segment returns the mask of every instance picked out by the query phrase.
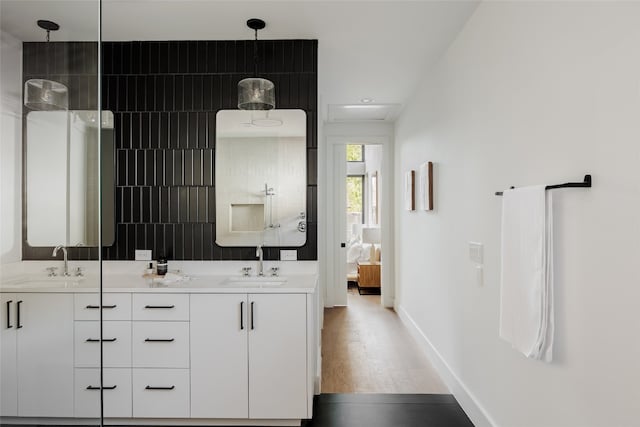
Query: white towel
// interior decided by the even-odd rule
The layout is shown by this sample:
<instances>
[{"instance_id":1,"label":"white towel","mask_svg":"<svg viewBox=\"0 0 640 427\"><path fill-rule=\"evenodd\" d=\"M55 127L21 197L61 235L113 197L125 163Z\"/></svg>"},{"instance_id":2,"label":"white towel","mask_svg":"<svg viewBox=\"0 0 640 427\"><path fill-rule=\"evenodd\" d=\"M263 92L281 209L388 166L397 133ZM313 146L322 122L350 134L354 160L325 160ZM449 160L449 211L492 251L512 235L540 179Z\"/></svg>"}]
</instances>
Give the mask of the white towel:
<instances>
[{"instance_id":1,"label":"white towel","mask_svg":"<svg viewBox=\"0 0 640 427\"><path fill-rule=\"evenodd\" d=\"M506 190L503 195L502 230L502 258L500 324L500 337L511 343L513 347L528 357L548 362L552 361L552 350L554 326L553 309L553 233L551 192L546 191L543 185Z\"/></svg>"}]
</instances>

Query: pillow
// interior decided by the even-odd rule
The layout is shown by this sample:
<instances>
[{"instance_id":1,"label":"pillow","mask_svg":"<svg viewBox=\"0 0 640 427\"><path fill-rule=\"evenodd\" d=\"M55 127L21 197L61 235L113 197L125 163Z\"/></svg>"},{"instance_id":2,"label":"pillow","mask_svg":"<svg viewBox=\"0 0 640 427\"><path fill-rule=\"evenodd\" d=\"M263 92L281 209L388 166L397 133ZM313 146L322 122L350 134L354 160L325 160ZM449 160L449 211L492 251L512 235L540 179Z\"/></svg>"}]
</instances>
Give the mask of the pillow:
<instances>
[{"instance_id":1,"label":"pillow","mask_svg":"<svg viewBox=\"0 0 640 427\"><path fill-rule=\"evenodd\" d=\"M372 245L370 244L365 244L367 243L360 245L362 246L361 253L360 257L356 260L359 262L369 262L371 255L371 249Z\"/></svg>"},{"instance_id":2,"label":"pillow","mask_svg":"<svg viewBox=\"0 0 640 427\"><path fill-rule=\"evenodd\" d=\"M350 263L356 263L359 259L361 257L362 251L362 245L358 243L355 244L351 245L350 245L347 251L347 262Z\"/></svg>"}]
</instances>

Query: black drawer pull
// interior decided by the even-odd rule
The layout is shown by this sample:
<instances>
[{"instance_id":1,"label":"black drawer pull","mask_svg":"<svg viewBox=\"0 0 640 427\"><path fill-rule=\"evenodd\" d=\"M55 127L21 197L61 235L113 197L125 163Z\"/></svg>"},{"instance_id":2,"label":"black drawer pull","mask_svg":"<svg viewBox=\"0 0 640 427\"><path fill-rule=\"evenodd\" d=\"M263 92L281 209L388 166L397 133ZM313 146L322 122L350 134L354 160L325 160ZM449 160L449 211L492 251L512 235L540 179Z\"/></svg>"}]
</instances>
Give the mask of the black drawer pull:
<instances>
[{"instance_id":1,"label":"black drawer pull","mask_svg":"<svg viewBox=\"0 0 640 427\"><path fill-rule=\"evenodd\" d=\"M163 387L156 387L147 385L145 388L147 390L171 390L175 389L175 386Z\"/></svg>"},{"instance_id":2,"label":"black drawer pull","mask_svg":"<svg viewBox=\"0 0 640 427\"><path fill-rule=\"evenodd\" d=\"M146 304L145 309L170 309L175 308L175 305L147 305Z\"/></svg>"},{"instance_id":3,"label":"black drawer pull","mask_svg":"<svg viewBox=\"0 0 640 427\"><path fill-rule=\"evenodd\" d=\"M16 303L17 309L17 323L16 328L19 329L23 327L21 323L21 304L24 302L21 300Z\"/></svg>"},{"instance_id":4,"label":"black drawer pull","mask_svg":"<svg viewBox=\"0 0 640 427\"><path fill-rule=\"evenodd\" d=\"M100 339L89 338L84 341L86 342L100 342ZM118 339L116 338L111 338L109 339L104 339L101 341L106 342L114 342Z\"/></svg>"},{"instance_id":5,"label":"black drawer pull","mask_svg":"<svg viewBox=\"0 0 640 427\"><path fill-rule=\"evenodd\" d=\"M172 342L176 339L173 338L167 339L153 339L147 338L146 337L145 342Z\"/></svg>"},{"instance_id":6,"label":"black drawer pull","mask_svg":"<svg viewBox=\"0 0 640 427\"><path fill-rule=\"evenodd\" d=\"M244 330L244 319L243 312L244 302L241 302L240 305L240 329L243 330Z\"/></svg>"},{"instance_id":7,"label":"black drawer pull","mask_svg":"<svg viewBox=\"0 0 640 427\"><path fill-rule=\"evenodd\" d=\"M99 390L102 389L98 386L91 386L91 385L86 387L87 390ZM101 388L104 390L112 390L116 389L117 386L115 385L111 386L107 386Z\"/></svg>"},{"instance_id":8,"label":"black drawer pull","mask_svg":"<svg viewBox=\"0 0 640 427\"><path fill-rule=\"evenodd\" d=\"M117 305L113 304L115 305L103 305L102 308L105 309L113 309L117 307ZM101 307L97 305L88 305L84 308L89 309L98 309Z\"/></svg>"},{"instance_id":9,"label":"black drawer pull","mask_svg":"<svg viewBox=\"0 0 640 427\"><path fill-rule=\"evenodd\" d=\"M6 302L6 308L7 324L7 328L13 328L13 325L11 325L10 308L13 301L11 300L10 300Z\"/></svg>"}]
</instances>

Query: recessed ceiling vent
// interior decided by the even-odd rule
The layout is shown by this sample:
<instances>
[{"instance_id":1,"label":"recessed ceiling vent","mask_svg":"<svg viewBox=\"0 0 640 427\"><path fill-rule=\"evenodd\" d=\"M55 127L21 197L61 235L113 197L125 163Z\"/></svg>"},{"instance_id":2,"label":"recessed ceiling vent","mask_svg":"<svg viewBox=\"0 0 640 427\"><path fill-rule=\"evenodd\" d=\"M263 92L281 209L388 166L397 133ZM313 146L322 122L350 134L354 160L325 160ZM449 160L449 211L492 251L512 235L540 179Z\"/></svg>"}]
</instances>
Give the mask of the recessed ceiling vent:
<instances>
[{"instance_id":1,"label":"recessed ceiling vent","mask_svg":"<svg viewBox=\"0 0 640 427\"><path fill-rule=\"evenodd\" d=\"M368 121L394 121L400 109L400 104L362 104L344 105L330 104L328 107L328 122L335 122Z\"/></svg>"}]
</instances>

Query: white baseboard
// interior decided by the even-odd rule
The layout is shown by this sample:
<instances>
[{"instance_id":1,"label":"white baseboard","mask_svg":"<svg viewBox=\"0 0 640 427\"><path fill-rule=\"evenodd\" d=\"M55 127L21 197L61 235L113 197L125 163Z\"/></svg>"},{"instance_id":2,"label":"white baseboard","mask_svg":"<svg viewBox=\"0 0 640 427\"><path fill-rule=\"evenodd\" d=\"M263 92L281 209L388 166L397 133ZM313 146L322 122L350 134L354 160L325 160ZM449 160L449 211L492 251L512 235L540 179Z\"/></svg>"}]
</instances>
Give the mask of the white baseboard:
<instances>
[{"instance_id":1,"label":"white baseboard","mask_svg":"<svg viewBox=\"0 0 640 427\"><path fill-rule=\"evenodd\" d=\"M425 352L429 360L458 402L465 412L469 417L476 427L497 427L497 425L487 412L456 374L452 371L450 367L437 350L411 317L402 306L398 306L396 310L404 324Z\"/></svg>"}]
</instances>

